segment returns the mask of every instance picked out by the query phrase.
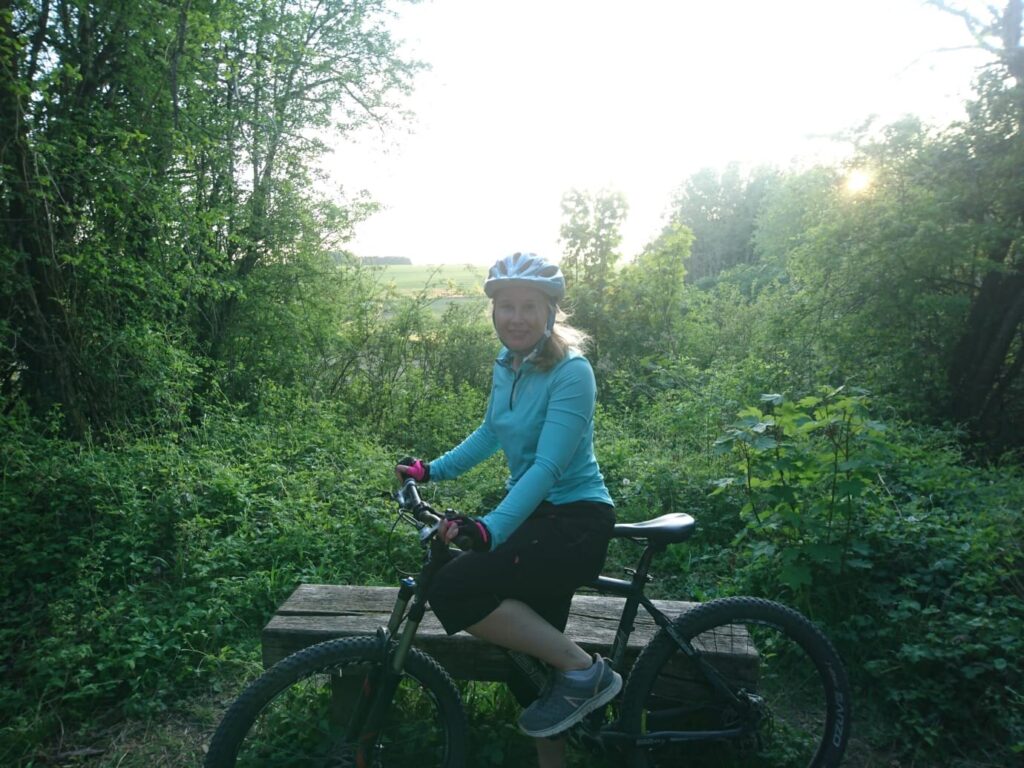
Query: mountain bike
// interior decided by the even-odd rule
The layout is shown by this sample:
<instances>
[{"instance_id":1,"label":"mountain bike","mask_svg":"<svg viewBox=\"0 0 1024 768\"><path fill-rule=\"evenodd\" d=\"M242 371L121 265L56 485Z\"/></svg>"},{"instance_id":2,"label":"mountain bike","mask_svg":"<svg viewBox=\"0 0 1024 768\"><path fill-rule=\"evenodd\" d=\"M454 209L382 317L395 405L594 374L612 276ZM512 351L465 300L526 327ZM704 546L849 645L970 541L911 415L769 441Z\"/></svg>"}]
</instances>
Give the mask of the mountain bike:
<instances>
[{"instance_id":1,"label":"mountain bike","mask_svg":"<svg viewBox=\"0 0 1024 768\"><path fill-rule=\"evenodd\" d=\"M617 761L632 768L664 766L802 766L825 768L839 765L851 730L851 701L845 668L828 638L803 615L778 603L754 597L727 597L703 603L675 617L665 616L644 593L654 556L691 537L696 525L692 516L673 512L644 522L616 524L613 536L640 544L643 552L626 580L601 575L590 587L601 594L625 598L609 660L625 680L620 696L573 728L569 737L584 748L617 752ZM441 516L420 497L415 481L408 478L394 495L398 517L415 525L424 553L419 576L402 578L390 621L373 636L336 639L308 647L280 661L249 685L227 711L209 745L206 768L233 766L329 766L451 768L467 765L467 720L458 689L442 666L412 644L425 611L433 575L452 555L437 533ZM628 670L624 668L627 643L641 606L660 628ZM510 653L542 685L541 662Z\"/></svg>"}]
</instances>

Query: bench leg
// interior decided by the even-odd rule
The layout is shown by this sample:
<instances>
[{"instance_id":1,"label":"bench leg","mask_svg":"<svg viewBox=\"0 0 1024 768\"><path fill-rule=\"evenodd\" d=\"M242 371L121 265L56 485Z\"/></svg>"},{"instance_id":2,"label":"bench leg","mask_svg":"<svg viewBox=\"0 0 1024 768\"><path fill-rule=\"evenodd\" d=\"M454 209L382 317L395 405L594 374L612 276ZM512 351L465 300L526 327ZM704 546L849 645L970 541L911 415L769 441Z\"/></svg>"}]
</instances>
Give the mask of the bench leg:
<instances>
[{"instance_id":1,"label":"bench leg","mask_svg":"<svg viewBox=\"0 0 1024 768\"><path fill-rule=\"evenodd\" d=\"M343 676L335 672L331 674L330 685L331 696L329 714L329 719L332 726L339 728L347 727L353 713L355 705L359 698L364 678L362 674L348 674Z\"/></svg>"}]
</instances>

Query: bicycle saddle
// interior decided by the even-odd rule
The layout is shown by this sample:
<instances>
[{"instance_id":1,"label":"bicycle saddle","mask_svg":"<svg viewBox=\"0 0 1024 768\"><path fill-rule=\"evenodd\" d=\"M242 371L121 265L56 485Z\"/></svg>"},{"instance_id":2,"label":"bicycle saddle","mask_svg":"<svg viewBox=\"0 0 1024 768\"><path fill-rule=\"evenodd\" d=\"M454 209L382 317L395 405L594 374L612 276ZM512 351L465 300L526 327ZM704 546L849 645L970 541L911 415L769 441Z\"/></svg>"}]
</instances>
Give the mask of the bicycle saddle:
<instances>
[{"instance_id":1,"label":"bicycle saddle","mask_svg":"<svg viewBox=\"0 0 1024 768\"><path fill-rule=\"evenodd\" d=\"M690 515L683 513L669 513L650 520L636 523L621 523L614 526L613 537L620 537L640 539L646 539L654 543L667 544L677 543L689 538L695 529L695 521Z\"/></svg>"}]
</instances>

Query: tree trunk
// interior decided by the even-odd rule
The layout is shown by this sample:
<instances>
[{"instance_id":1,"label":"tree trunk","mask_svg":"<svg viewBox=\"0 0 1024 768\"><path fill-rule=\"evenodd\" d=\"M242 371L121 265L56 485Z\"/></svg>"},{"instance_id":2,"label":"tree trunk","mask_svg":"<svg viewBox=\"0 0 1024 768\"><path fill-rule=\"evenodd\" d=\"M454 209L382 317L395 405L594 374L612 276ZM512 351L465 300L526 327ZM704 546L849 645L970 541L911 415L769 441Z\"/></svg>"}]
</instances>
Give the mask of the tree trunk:
<instances>
[{"instance_id":1,"label":"tree trunk","mask_svg":"<svg viewBox=\"0 0 1024 768\"><path fill-rule=\"evenodd\" d=\"M1020 356L1021 337L1024 332L1024 272L993 271L986 275L971 308L966 328L955 348L950 368L950 381L952 393L952 415L957 422L964 424L977 438L994 441L1002 431L1000 425L1011 378L1019 374L1020 368L1016 358Z\"/></svg>"},{"instance_id":2,"label":"tree trunk","mask_svg":"<svg viewBox=\"0 0 1024 768\"><path fill-rule=\"evenodd\" d=\"M988 227L1001 227L1006 234L987 253L991 266L973 299L965 327L953 350L948 375L951 391L951 415L957 422L966 426L975 438L988 444L989 451L996 451L1022 441L1007 422L1007 408L1024 363L1024 262L1021 253L1021 197L1016 192L1019 182L1016 169L1001 176L997 162L993 187L1007 189L1010 194L994 202L975 222ZM985 144L976 150L983 160L999 150L1009 157L1022 157L1019 139L1015 138L1024 122L1024 49L1020 46L1024 0L1007 0L995 26L985 25L965 11L950 11L963 17L981 45L998 56L1001 67L1013 80L1002 94L989 93L980 95L982 99L1005 98L1011 106L1007 121L993 125L981 124L978 136ZM999 42L985 43L983 37L997 35ZM938 6L951 10L943 2ZM1016 130L1008 132L1010 123Z\"/></svg>"}]
</instances>

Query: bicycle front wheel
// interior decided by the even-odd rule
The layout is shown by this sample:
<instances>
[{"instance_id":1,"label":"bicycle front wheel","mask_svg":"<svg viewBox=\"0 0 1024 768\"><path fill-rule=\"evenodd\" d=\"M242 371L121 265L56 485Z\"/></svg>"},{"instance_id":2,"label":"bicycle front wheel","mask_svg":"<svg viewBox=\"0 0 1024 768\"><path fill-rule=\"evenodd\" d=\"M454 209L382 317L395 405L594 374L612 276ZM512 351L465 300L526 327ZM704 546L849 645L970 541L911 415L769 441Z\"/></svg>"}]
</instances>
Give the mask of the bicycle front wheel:
<instances>
[{"instance_id":1,"label":"bicycle front wheel","mask_svg":"<svg viewBox=\"0 0 1024 768\"><path fill-rule=\"evenodd\" d=\"M743 766L832 768L840 763L850 732L851 703L846 672L830 641L804 616L780 604L756 598L740 597L713 600L674 619L673 629L699 652L699 661L687 656L664 628L642 651L632 670L624 690L620 721L622 729L641 738L640 745L630 753L631 768L653 768L657 766ZM708 679L716 675L731 692L723 695Z\"/></svg>"},{"instance_id":2,"label":"bicycle front wheel","mask_svg":"<svg viewBox=\"0 0 1024 768\"><path fill-rule=\"evenodd\" d=\"M246 688L225 715L210 744L205 768L310 766L340 768L357 765L355 745L347 738L348 724L368 672L384 663L387 655L374 637L355 637L329 641L304 649L279 662ZM465 764L466 719L459 694L447 673L429 656L411 648L388 715L372 745L369 765L375 768L401 768L405 766L454 768Z\"/></svg>"}]
</instances>

